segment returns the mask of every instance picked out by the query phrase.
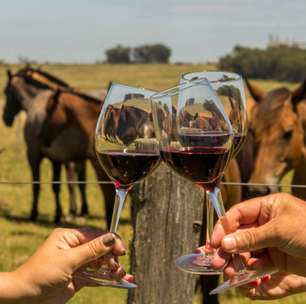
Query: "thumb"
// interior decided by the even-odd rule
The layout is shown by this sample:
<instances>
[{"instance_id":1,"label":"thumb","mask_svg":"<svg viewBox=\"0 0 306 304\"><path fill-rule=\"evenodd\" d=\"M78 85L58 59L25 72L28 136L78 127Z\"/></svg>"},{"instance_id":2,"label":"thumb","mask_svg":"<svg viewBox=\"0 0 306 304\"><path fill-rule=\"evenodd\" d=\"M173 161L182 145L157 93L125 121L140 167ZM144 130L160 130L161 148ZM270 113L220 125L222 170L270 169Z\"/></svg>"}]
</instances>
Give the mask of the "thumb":
<instances>
[{"instance_id":1,"label":"thumb","mask_svg":"<svg viewBox=\"0 0 306 304\"><path fill-rule=\"evenodd\" d=\"M76 269L111 252L115 243L115 236L111 233L107 233L77 247L70 249L71 253L71 261L73 264L73 268Z\"/></svg>"},{"instance_id":2,"label":"thumb","mask_svg":"<svg viewBox=\"0 0 306 304\"><path fill-rule=\"evenodd\" d=\"M258 227L247 229L240 230L234 233L229 234L224 237L221 243L221 246L224 251L232 253L239 252L253 251L264 248L271 247L277 247L277 238L275 232L274 224L271 220L270 222Z\"/></svg>"}]
</instances>

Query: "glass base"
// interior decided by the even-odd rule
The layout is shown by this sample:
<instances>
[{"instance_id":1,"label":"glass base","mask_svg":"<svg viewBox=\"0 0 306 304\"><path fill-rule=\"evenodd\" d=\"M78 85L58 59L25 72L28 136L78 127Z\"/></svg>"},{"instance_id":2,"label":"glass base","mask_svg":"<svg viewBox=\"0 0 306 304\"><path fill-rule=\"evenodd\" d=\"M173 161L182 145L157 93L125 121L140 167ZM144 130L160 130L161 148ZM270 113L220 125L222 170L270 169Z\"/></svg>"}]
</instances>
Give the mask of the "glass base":
<instances>
[{"instance_id":1,"label":"glass base","mask_svg":"<svg viewBox=\"0 0 306 304\"><path fill-rule=\"evenodd\" d=\"M211 262L214 256L214 251L209 252L211 253L195 253L186 255L179 257L176 261L176 266L181 270L185 272L193 274L206 275L218 275L222 274L222 270L216 269L212 267Z\"/></svg>"},{"instance_id":2,"label":"glass base","mask_svg":"<svg viewBox=\"0 0 306 304\"><path fill-rule=\"evenodd\" d=\"M263 277L267 275L272 275L272 274L277 272L277 270L263 271L260 272L256 271L247 270L236 274L235 276L228 280L223 283L209 293L211 295L216 294L223 293L229 289L232 288L241 286L252 282L257 280L259 278Z\"/></svg>"},{"instance_id":3,"label":"glass base","mask_svg":"<svg viewBox=\"0 0 306 304\"><path fill-rule=\"evenodd\" d=\"M85 270L75 275L78 277L85 280L89 283L89 285L97 286L101 286L117 288L130 289L135 288L138 286L137 285L126 280L122 279L115 279L111 276L109 272L107 272L99 270Z\"/></svg>"}]
</instances>

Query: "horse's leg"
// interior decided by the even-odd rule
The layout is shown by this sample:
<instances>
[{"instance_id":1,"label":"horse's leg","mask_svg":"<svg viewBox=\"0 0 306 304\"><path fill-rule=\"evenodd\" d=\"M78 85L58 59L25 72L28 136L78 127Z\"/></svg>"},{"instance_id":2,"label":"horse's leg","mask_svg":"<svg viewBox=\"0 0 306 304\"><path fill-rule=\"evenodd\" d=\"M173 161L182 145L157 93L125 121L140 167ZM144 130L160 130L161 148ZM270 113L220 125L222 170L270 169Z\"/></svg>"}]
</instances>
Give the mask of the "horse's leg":
<instances>
[{"instance_id":1,"label":"horse's leg","mask_svg":"<svg viewBox=\"0 0 306 304\"><path fill-rule=\"evenodd\" d=\"M115 189L113 185L114 184L100 184L101 191L103 192L105 205L106 218L107 222L107 227L109 228L110 227L113 209L114 202L115 198ZM97 179L100 181L110 181L107 175L97 162L97 160L93 159L91 161L96 173Z\"/></svg>"},{"instance_id":2,"label":"horse's leg","mask_svg":"<svg viewBox=\"0 0 306 304\"><path fill-rule=\"evenodd\" d=\"M70 181L74 181L76 180L75 171L75 167L73 163L69 162L70 163L66 163L65 166L67 177L69 197L69 214L73 216L75 216L77 213L76 194L76 185L72 183L72 184L68 182Z\"/></svg>"},{"instance_id":3,"label":"horse's leg","mask_svg":"<svg viewBox=\"0 0 306 304\"><path fill-rule=\"evenodd\" d=\"M40 156L36 156L32 153L28 151L27 154L28 160L30 165L32 176L32 181L34 182L32 185L33 196L32 207L30 218L31 221L35 221L37 220L38 212L38 204L40 189L40 184L35 182L40 182L40 168L41 158Z\"/></svg>"},{"instance_id":4,"label":"horse's leg","mask_svg":"<svg viewBox=\"0 0 306 304\"><path fill-rule=\"evenodd\" d=\"M219 304L218 295L209 295L209 292L217 287L218 285L219 276L217 275L215 276L200 276L200 280L202 288L203 298L203 304Z\"/></svg>"},{"instance_id":5,"label":"horse's leg","mask_svg":"<svg viewBox=\"0 0 306 304\"><path fill-rule=\"evenodd\" d=\"M84 216L89 214L88 205L86 195L86 183L85 185L86 177L86 161L82 161L82 162L76 164L77 171L79 183L79 189L81 196L81 200L82 204L81 209L81 216Z\"/></svg>"},{"instance_id":6,"label":"horse's leg","mask_svg":"<svg viewBox=\"0 0 306 304\"><path fill-rule=\"evenodd\" d=\"M54 220L55 223L59 223L62 215L62 210L60 202L60 183L53 183L52 186L53 191L55 196L56 206L56 211L55 215ZM60 181L61 163L57 161L52 160L53 174L53 182L56 181Z\"/></svg>"}]
</instances>

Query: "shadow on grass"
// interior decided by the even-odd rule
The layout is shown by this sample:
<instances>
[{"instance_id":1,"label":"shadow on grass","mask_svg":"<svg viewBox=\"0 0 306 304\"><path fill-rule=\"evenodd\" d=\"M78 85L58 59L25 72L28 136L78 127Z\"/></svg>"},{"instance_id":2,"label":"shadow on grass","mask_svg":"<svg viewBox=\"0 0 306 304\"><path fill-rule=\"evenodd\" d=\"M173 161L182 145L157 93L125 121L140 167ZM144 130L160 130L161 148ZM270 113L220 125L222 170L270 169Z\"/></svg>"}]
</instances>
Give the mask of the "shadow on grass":
<instances>
[{"instance_id":1,"label":"shadow on grass","mask_svg":"<svg viewBox=\"0 0 306 304\"><path fill-rule=\"evenodd\" d=\"M55 223L47 219L47 217L43 218L43 216L39 217L35 222L31 221L27 216L12 215L8 213L2 213L1 217L7 220L12 222L16 222L18 224L24 223L25 224L31 224L48 228L56 228L60 227L67 228L79 228L84 227L97 228L101 229L101 225L93 225L85 222L87 218L88 219L103 219L103 217L91 217L91 216L84 218L79 217L69 221L63 220L59 223ZM131 220L127 219L121 219L120 222L121 225L126 225L131 223ZM83 223L79 223L74 220L80 221L84 221ZM24 232L25 234L28 232Z\"/></svg>"}]
</instances>

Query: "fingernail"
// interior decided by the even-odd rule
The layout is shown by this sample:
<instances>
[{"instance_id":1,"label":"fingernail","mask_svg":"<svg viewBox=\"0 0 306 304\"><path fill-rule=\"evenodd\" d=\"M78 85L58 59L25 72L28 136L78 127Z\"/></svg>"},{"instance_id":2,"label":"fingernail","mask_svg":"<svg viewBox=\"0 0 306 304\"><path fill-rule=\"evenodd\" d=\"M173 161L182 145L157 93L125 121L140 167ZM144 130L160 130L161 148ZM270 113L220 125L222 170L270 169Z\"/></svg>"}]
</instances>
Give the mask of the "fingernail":
<instances>
[{"instance_id":1,"label":"fingernail","mask_svg":"<svg viewBox=\"0 0 306 304\"><path fill-rule=\"evenodd\" d=\"M124 277L125 280L132 283L133 281L134 283L134 279L133 275L128 274L127 273Z\"/></svg>"},{"instance_id":2,"label":"fingernail","mask_svg":"<svg viewBox=\"0 0 306 304\"><path fill-rule=\"evenodd\" d=\"M261 280L259 279L256 280L251 282L248 284L254 287L256 287L260 286L261 282Z\"/></svg>"},{"instance_id":3,"label":"fingernail","mask_svg":"<svg viewBox=\"0 0 306 304\"><path fill-rule=\"evenodd\" d=\"M271 279L271 276L269 275L267 275L261 278L261 283L263 283L263 284L267 282Z\"/></svg>"},{"instance_id":4,"label":"fingernail","mask_svg":"<svg viewBox=\"0 0 306 304\"><path fill-rule=\"evenodd\" d=\"M116 237L117 238L120 240L122 240L122 239L119 234L118 234L114 232L113 233Z\"/></svg>"},{"instance_id":5,"label":"fingernail","mask_svg":"<svg viewBox=\"0 0 306 304\"><path fill-rule=\"evenodd\" d=\"M222 248L226 251L231 251L235 249L236 249L236 239L232 236L225 236L223 240L222 241Z\"/></svg>"},{"instance_id":6,"label":"fingernail","mask_svg":"<svg viewBox=\"0 0 306 304\"><path fill-rule=\"evenodd\" d=\"M103 236L103 242L104 246L109 247L113 245L115 241L115 240L114 236L110 233L109 233Z\"/></svg>"}]
</instances>

